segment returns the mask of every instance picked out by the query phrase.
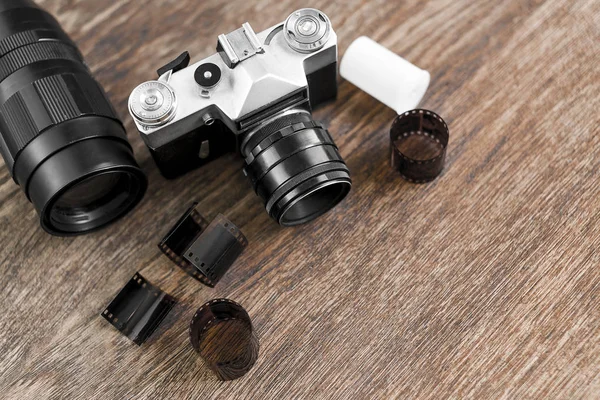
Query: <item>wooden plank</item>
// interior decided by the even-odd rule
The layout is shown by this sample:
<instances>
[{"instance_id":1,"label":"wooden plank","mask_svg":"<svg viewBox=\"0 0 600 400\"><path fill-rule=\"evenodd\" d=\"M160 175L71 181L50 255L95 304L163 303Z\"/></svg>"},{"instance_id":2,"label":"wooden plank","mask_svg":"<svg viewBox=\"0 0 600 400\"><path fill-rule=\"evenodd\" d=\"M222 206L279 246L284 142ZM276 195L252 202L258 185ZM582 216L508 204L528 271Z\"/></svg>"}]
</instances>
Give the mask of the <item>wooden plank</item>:
<instances>
[{"instance_id":1,"label":"wooden plank","mask_svg":"<svg viewBox=\"0 0 600 400\"><path fill-rule=\"evenodd\" d=\"M451 137L445 173L432 184L414 185L403 181L387 165L387 135L394 113L342 79L338 101L315 112L315 118L327 123L352 172L353 191L341 205L312 224L285 230L271 221L241 172L241 161L232 154L172 182L160 176L127 114L127 97L137 84L153 77L157 68L186 49L195 61L214 53L217 36L250 21L257 33L308 4L296 0L266 1L103 1L44 0L40 3L56 16L76 41L125 122L139 162L151 181L142 205L118 223L98 233L72 239L52 238L39 228L37 216L4 167L0 171L0 304L3 310L0 320L0 386L4 397L18 399L71 398L300 398L323 399L372 398L598 398L600 394L600 255L600 212L598 176L600 145L600 3L595 0L551 0L490 2L454 1L313 1L310 5L328 13L339 37L340 56L356 36L367 35L432 73L432 83L422 105L441 114L450 125ZM204 288L161 256L155 244L195 198L209 219L222 212L243 230L251 245L215 289ZM209 299L223 296L236 300L248 309L261 339L261 352L256 367L243 379L230 383L217 382L189 345L186 329L195 309ZM136 271L180 300L170 328L159 339L137 348L98 315Z\"/></svg>"}]
</instances>

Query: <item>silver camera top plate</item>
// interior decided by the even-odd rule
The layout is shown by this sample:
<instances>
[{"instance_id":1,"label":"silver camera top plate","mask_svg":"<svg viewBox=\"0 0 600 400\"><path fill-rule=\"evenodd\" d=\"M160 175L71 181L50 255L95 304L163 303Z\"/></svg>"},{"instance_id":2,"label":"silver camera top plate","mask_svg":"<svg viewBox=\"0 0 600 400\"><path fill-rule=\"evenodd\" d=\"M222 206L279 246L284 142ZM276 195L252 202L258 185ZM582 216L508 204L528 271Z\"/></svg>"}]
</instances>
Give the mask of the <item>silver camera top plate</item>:
<instances>
[{"instance_id":1,"label":"silver camera top plate","mask_svg":"<svg viewBox=\"0 0 600 400\"><path fill-rule=\"evenodd\" d=\"M292 47L283 33L284 24L280 23L255 35L251 34L247 23L241 28L249 35L246 44L235 44L234 37L226 35L228 42L236 55L250 44L256 50L255 54L248 50L247 57L237 63L233 69L228 66L221 54L217 53L170 75L165 83L171 89L176 109L172 110L167 119L154 124L143 123L136 114L140 112L136 104L136 89L129 100L135 102L129 106L138 129L148 140L146 144L152 147L161 146L173 139L178 123L192 117L194 121L204 118L200 112L212 106L216 106L232 121L237 121L255 111L271 104L290 94L308 88L307 75L337 61L337 36L331 27L321 48L306 52L302 52ZM210 96L206 96L206 89L197 84L194 77L196 70L204 63L213 63L221 69L222 74L219 84L210 90ZM166 135L157 134L163 130L170 133Z\"/></svg>"}]
</instances>

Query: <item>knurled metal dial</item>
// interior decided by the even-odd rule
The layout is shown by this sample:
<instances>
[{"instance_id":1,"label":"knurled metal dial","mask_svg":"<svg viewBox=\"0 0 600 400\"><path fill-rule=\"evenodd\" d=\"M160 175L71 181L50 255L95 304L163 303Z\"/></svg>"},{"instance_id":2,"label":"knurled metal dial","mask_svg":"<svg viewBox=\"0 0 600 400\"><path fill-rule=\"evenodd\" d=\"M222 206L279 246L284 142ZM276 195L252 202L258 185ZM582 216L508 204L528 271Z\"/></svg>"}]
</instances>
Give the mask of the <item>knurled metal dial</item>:
<instances>
[{"instance_id":1,"label":"knurled metal dial","mask_svg":"<svg viewBox=\"0 0 600 400\"><path fill-rule=\"evenodd\" d=\"M283 31L286 41L291 48L299 52L308 53L316 51L322 48L328 41L331 31L331 24L328 18L325 14L318 10L310 8L306 8L295 11L285 21Z\"/></svg>"},{"instance_id":2,"label":"knurled metal dial","mask_svg":"<svg viewBox=\"0 0 600 400\"><path fill-rule=\"evenodd\" d=\"M148 81L136 87L130 96L129 101L129 107L131 115L141 124L148 127L155 127L163 125L170 121L174 117L177 106L176 96L172 88L168 84L158 81Z\"/></svg>"}]
</instances>

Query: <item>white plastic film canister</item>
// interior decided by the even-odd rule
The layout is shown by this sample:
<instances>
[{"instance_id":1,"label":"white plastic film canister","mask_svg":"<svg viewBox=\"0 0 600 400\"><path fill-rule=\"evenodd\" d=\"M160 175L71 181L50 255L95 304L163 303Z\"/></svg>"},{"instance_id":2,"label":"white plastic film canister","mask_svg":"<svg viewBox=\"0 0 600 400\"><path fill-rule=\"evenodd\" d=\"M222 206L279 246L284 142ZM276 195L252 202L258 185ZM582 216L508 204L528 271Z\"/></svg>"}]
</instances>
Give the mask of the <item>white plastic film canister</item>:
<instances>
[{"instance_id":1,"label":"white plastic film canister","mask_svg":"<svg viewBox=\"0 0 600 400\"><path fill-rule=\"evenodd\" d=\"M341 76L389 107L393 109L399 114L417 108L429 85L430 73L421 69L367 37L363 36L355 40L348 48L341 62L340 69Z\"/></svg>"}]
</instances>

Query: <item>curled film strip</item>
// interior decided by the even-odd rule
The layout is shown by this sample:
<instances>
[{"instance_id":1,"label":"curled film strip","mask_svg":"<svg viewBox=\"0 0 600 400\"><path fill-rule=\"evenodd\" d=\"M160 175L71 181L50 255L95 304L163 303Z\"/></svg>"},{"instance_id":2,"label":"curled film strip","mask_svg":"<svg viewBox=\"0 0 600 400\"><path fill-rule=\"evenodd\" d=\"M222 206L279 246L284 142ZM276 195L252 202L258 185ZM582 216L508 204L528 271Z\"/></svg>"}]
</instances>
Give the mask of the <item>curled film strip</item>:
<instances>
[{"instance_id":1,"label":"curled film strip","mask_svg":"<svg viewBox=\"0 0 600 400\"><path fill-rule=\"evenodd\" d=\"M189 330L191 343L194 348L219 379L224 381L236 379L244 375L254 366L259 354L259 341L248 314L240 304L228 299L216 299L208 302L198 309L191 321Z\"/></svg>"},{"instance_id":2,"label":"curled film strip","mask_svg":"<svg viewBox=\"0 0 600 400\"><path fill-rule=\"evenodd\" d=\"M433 112L421 109L417 109L400 114L393 123L390 132L391 164L406 180L415 183L424 183L434 180L442 171L444 166L446 151L449 139L449 133L448 126L440 116Z\"/></svg>"},{"instance_id":3,"label":"curled film strip","mask_svg":"<svg viewBox=\"0 0 600 400\"><path fill-rule=\"evenodd\" d=\"M149 282L137 272L102 313L101 315L116 328L135 343L139 345L143 344L156 329L171 310L176 303L176 299L162 291L162 290Z\"/></svg>"},{"instance_id":4,"label":"curled film strip","mask_svg":"<svg viewBox=\"0 0 600 400\"><path fill-rule=\"evenodd\" d=\"M194 203L183 215L159 244L161 251L175 263L191 276L210 287L214 287L224 275L247 245L248 241L241 231L229 220L220 214L209 224L196 209L198 203Z\"/></svg>"}]
</instances>

